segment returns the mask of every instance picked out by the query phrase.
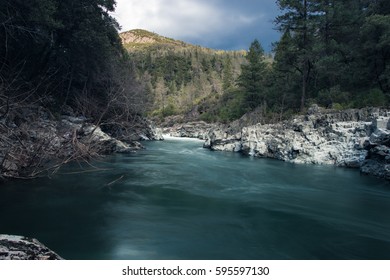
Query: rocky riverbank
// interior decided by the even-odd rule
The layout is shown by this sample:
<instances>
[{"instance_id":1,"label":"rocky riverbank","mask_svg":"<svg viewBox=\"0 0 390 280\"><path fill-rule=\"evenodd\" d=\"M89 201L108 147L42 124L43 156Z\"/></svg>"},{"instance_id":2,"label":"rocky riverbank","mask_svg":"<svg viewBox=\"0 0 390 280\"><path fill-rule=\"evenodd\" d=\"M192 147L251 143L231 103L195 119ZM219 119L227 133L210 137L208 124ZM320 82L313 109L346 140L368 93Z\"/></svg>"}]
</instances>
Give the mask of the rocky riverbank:
<instances>
[{"instance_id":1,"label":"rocky riverbank","mask_svg":"<svg viewBox=\"0 0 390 280\"><path fill-rule=\"evenodd\" d=\"M45 246L36 239L19 236L9 235L0 235L0 260L61 260L62 258L57 254Z\"/></svg>"},{"instance_id":2,"label":"rocky riverbank","mask_svg":"<svg viewBox=\"0 0 390 280\"><path fill-rule=\"evenodd\" d=\"M181 137L196 138L204 140L208 139L209 132L212 130L218 129L220 125L216 124L211 124L201 121L197 121L199 122L193 122L174 124L171 126L162 128L162 133L165 135L169 135L173 137Z\"/></svg>"},{"instance_id":3,"label":"rocky riverbank","mask_svg":"<svg viewBox=\"0 0 390 280\"><path fill-rule=\"evenodd\" d=\"M216 151L222 151L239 152L249 156L271 158L298 164L323 164L354 168L360 168L362 173L384 178L390 180L390 110L372 108L337 111L326 110L314 105L308 111L306 115L297 116L293 119L273 124L258 124L245 126L242 121L237 121L227 125L214 125L195 123L190 123L174 127L167 128L163 130L174 136L185 136L201 138L206 140L204 147Z\"/></svg>"},{"instance_id":4,"label":"rocky riverbank","mask_svg":"<svg viewBox=\"0 0 390 280\"><path fill-rule=\"evenodd\" d=\"M130 153L143 148L140 140L162 140L161 130L155 128L146 120L139 117L130 124L121 125L121 130L114 126L97 126L83 116L78 116L72 113L65 114L55 117L40 106L22 111L11 117L0 119L0 179L11 178L32 178L49 174L54 171L63 164L76 160L87 160L94 157L115 153Z\"/></svg>"}]
</instances>

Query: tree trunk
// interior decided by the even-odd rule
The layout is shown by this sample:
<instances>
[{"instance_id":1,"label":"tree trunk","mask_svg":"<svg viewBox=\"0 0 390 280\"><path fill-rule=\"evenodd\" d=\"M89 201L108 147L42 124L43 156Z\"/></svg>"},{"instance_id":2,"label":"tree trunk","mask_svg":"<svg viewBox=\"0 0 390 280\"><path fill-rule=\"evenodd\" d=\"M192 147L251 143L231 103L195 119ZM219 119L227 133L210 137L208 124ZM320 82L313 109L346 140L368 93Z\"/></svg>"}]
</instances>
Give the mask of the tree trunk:
<instances>
[{"instance_id":1,"label":"tree trunk","mask_svg":"<svg viewBox=\"0 0 390 280\"><path fill-rule=\"evenodd\" d=\"M307 92L307 74L308 72L306 68L307 68L307 64L305 60L304 65L305 63L302 75L302 88L301 103L300 108L301 112L303 112L305 108L305 104Z\"/></svg>"},{"instance_id":2,"label":"tree trunk","mask_svg":"<svg viewBox=\"0 0 390 280\"><path fill-rule=\"evenodd\" d=\"M307 0L304 0L303 15L303 53L304 57L302 71L302 88L301 103L300 108L301 112L303 112L305 107L305 103L307 94L307 86L309 70L309 62L307 56L307 52L306 50L308 42L308 32L307 28L308 12Z\"/></svg>"}]
</instances>

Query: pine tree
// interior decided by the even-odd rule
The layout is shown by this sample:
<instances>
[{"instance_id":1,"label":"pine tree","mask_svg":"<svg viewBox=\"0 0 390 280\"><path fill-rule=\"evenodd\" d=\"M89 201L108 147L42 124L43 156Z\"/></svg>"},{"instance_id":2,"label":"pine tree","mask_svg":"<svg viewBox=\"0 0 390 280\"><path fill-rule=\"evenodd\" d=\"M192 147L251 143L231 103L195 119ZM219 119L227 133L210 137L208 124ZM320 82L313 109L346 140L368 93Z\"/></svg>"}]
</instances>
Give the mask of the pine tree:
<instances>
[{"instance_id":1,"label":"pine tree","mask_svg":"<svg viewBox=\"0 0 390 280\"><path fill-rule=\"evenodd\" d=\"M226 91L232 87L234 82L233 79L233 71L231 58L228 56L227 58L226 56L223 66L223 90Z\"/></svg>"},{"instance_id":2,"label":"pine tree","mask_svg":"<svg viewBox=\"0 0 390 280\"><path fill-rule=\"evenodd\" d=\"M299 92L297 89L299 86L300 73L296 70L298 66L297 63L297 55L291 35L289 31L286 31L282 36L279 42L274 45L274 50L275 54L273 66L273 83L271 91L273 101L280 110L280 115L279 119L283 118L284 111L286 108L295 110L300 108L299 96Z\"/></svg>"},{"instance_id":3,"label":"pine tree","mask_svg":"<svg viewBox=\"0 0 390 280\"><path fill-rule=\"evenodd\" d=\"M277 17L275 21L280 31L284 33L287 32L291 32L292 36L291 42L295 51L296 69L301 74L301 96L300 105L301 111L303 111L308 93L308 88L310 77L313 67L313 60L312 56L313 44L313 36L315 32L311 18L313 14L312 11L312 2L308 0L277 0L280 9L285 13L282 15Z\"/></svg>"},{"instance_id":4,"label":"pine tree","mask_svg":"<svg viewBox=\"0 0 390 280\"><path fill-rule=\"evenodd\" d=\"M239 85L244 89L245 93L245 104L248 110L252 110L265 101L264 80L265 76L266 66L264 54L264 50L258 40L253 41L246 56L248 64L242 65L242 72L239 78Z\"/></svg>"},{"instance_id":5,"label":"pine tree","mask_svg":"<svg viewBox=\"0 0 390 280\"><path fill-rule=\"evenodd\" d=\"M368 14L361 29L361 34L363 45L362 49L365 56L368 68L367 75L370 77L374 84L378 85L382 92L389 94L390 92L390 2L386 0L381 0L377 1L372 1L372 2L368 9Z\"/></svg>"}]
</instances>

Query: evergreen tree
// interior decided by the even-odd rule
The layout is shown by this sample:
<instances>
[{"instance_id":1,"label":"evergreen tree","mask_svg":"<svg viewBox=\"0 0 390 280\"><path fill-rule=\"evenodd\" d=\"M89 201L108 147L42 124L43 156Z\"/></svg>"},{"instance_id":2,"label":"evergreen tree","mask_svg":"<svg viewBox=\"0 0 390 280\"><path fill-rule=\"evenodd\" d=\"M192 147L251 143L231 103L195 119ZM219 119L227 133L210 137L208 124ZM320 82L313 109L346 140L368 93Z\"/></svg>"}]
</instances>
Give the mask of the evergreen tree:
<instances>
[{"instance_id":1,"label":"evergreen tree","mask_svg":"<svg viewBox=\"0 0 390 280\"><path fill-rule=\"evenodd\" d=\"M245 104L248 109L252 110L265 101L264 80L265 76L266 66L264 54L264 50L258 40L254 40L256 41L252 42L248 52L246 56L247 64L242 65L242 70L241 74L239 78L239 84L243 89L245 93Z\"/></svg>"},{"instance_id":2,"label":"evergreen tree","mask_svg":"<svg viewBox=\"0 0 390 280\"><path fill-rule=\"evenodd\" d=\"M233 74L232 62L230 57L226 57L224 62L223 75L223 90L225 91L229 89L233 86L234 81L232 80L234 79Z\"/></svg>"},{"instance_id":3,"label":"evergreen tree","mask_svg":"<svg viewBox=\"0 0 390 280\"><path fill-rule=\"evenodd\" d=\"M318 30L316 35L315 50L315 54L316 59L315 63L316 79L316 91L338 87L348 90L358 84L362 87L367 84L367 80L363 79L364 73L362 68L363 64L359 60L361 49L360 29L364 18L363 12L366 5L361 1L347 0L343 1L331 0L316 0L314 23Z\"/></svg>"},{"instance_id":4,"label":"evergreen tree","mask_svg":"<svg viewBox=\"0 0 390 280\"><path fill-rule=\"evenodd\" d=\"M382 1L373 1L369 7L368 14L361 29L361 34L363 45L363 53L368 67L367 72L367 76L372 80L374 85L376 84L383 92L389 94L390 92L390 5L389 1L380 0Z\"/></svg>"},{"instance_id":5,"label":"evergreen tree","mask_svg":"<svg viewBox=\"0 0 390 280\"><path fill-rule=\"evenodd\" d=\"M292 32L292 38L291 42L293 45L292 50L294 50L294 56L296 60L296 70L300 73L301 79L301 95L300 106L302 111L304 109L306 100L308 93L308 87L313 67L313 36L315 33L315 29L311 20L313 15L313 3L308 0L278 0L277 2L280 8L284 13L284 14L276 18L276 24L281 32Z\"/></svg>"},{"instance_id":6,"label":"evergreen tree","mask_svg":"<svg viewBox=\"0 0 390 280\"><path fill-rule=\"evenodd\" d=\"M134 82L131 73L132 69L122 45L118 33L119 25L109 14L115 9L115 0L31 0L27 1L17 0L0 0L0 22L2 26L0 30L0 39L2 43L0 47L0 87L8 83L13 83L3 88L15 89L0 93L0 102L7 98L9 103L28 99L33 102L40 101L43 105L50 106L57 110L61 106L65 104L71 105L82 111L96 116L105 111L108 104L113 104L111 100L114 89L128 95L134 94L130 80ZM128 76L125 82L123 76Z\"/></svg>"},{"instance_id":7,"label":"evergreen tree","mask_svg":"<svg viewBox=\"0 0 390 280\"><path fill-rule=\"evenodd\" d=\"M273 80L272 89L270 89L272 101L276 110L280 112L280 117L278 118L282 120L285 109L291 109L295 110L300 108L300 74L297 70L297 55L294 46L293 40L289 31L286 31L282 36L279 42L274 45L274 49L275 55L273 65Z\"/></svg>"}]
</instances>

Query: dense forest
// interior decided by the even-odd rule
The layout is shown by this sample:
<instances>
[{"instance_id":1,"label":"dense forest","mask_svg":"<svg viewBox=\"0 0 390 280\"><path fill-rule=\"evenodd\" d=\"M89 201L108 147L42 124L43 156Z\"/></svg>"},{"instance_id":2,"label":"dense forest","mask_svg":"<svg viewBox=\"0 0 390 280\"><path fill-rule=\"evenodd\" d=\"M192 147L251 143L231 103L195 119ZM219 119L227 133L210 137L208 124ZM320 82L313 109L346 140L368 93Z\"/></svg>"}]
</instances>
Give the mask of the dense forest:
<instances>
[{"instance_id":1,"label":"dense forest","mask_svg":"<svg viewBox=\"0 0 390 280\"><path fill-rule=\"evenodd\" d=\"M0 110L0 118L10 118L23 108L33 105L43 106L55 115L70 107L76 112L96 120L106 120L121 119L125 121L133 115L142 113L143 106L138 105L143 102L142 89L136 81L133 72L131 63L118 35L119 25L110 14L115 8L115 0L0 0Z\"/></svg>"},{"instance_id":2,"label":"dense forest","mask_svg":"<svg viewBox=\"0 0 390 280\"><path fill-rule=\"evenodd\" d=\"M364 1L349 0L339 1L325 0L305 1L278 0L278 4L283 14L275 19L276 27L282 32L281 40L275 44L275 61L272 74L274 82L269 93L272 97L272 92L283 92L282 102L270 101L270 107L282 109L286 107L303 110L309 103L316 102L323 106L338 109L350 107L377 106L384 106L388 104L388 95L390 91L390 3L386 0Z\"/></svg>"},{"instance_id":3,"label":"dense forest","mask_svg":"<svg viewBox=\"0 0 390 280\"><path fill-rule=\"evenodd\" d=\"M92 157L111 152L122 147L130 149L131 140L138 140L138 131L147 127L143 118L145 101L144 86L138 83L131 61L121 42L118 32L119 26L110 14L115 8L115 0L0 0L0 183L6 178L33 178L54 173L65 163L73 161L86 162ZM118 144L113 138L127 140L129 144ZM94 132L103 136L99 138Z\"/></svg>"},{"instance_id":4,"label":"dense forest","mask_svg":"<svg viewBox=\"0 0 390 280\"><path fill-rule=\"evenodd\" d=\"M327 108L340 109L370 106L388 106L390 89L390 2L385 0L367 1L345 0L326 0L304 1L279 0L280 15L275 20L275 26L281 33L281 41L274 43L273 54L266 54L258 40L254 40L247 52L232 52L214 51L199 47L190 46L171 39L145 44L131 44L126 46L137 69L139 78L147 85L147 91L152 98L151 115L162 117L175 114L191 113L204 120L228 122L238 118L244 114L255 110L261 122L279 121L303 110L314 103ZM144 33L145 37L156 36Z\"/></svg>"},{"instance_id":5,"label":"dense forest","mask_svg":"<svg viewBox=\"0 0 390 280\"><path fill-rule=\"evenodd\" d=\"M260 41L254 40L248 50L232 52L211 50L177 41L139 30L137 36L152 38L142 44L122 43L118 33L119 25L110 14L115 10L115 0L11 0L0 0L1 7L0 16L0 116L3 120L27 105L40 104L55 114L69 107L81 114L103 123L125 122L134 116L147 112L149 116L163 118L170 115L181 114L208 121L230 122L248 112L255 111L261 115L262 121L276 121L302 111L313 103L329 108L338 109L355 107L388 105L390 89L390 3L386 0L304 0L300 1L278 0L280 15L275 20L275 26L281 33L281 40L275 43L272 54L265 54Z\"/></svg>"},{"instance_id":6,"label":"dense forest","mask_svg":"<svg viewBox=\"0 0 390 280\"><path fill-rule=\"evenodd\" d=\"M281 40L274 45L274 61L271 68L265 69L261 66L262 60L262 51L256 47L256 42L252 46L248 56L250 65L263 69L263 82L257 83L258 79L250 80L247 73L242 77L246 84L243 84L243 89L249 99L256 98L255 104L262 107L264 117L274 119L283 118L294 112L303 111L312 104L316 103L327 108L339 109L355 107L376 106L388 106L390 89L390 2L385 0L367 1L345 0L316 0L312 1L306 0L301 1L277 0L282 14L276 18L275 25L281 33ZM257 55L257 59L252 58ZM250 72L259 72L255 70Z\"/></svg>"}]
</instances>

